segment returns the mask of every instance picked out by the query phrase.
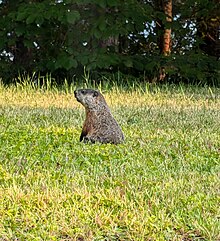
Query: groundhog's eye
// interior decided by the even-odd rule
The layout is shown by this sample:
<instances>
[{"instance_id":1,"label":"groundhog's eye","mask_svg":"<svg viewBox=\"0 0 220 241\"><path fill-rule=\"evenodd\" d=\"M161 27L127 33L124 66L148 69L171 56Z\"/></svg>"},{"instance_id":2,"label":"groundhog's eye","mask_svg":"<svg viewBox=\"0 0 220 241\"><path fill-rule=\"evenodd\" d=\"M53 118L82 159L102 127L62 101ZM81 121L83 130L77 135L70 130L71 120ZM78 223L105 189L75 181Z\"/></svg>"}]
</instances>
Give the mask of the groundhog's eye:
<instances>
[{"instance_id":1,"label":"groundhog's eye","mask_svg":"<svg viewBox=\"0 0 220 241\"><path fill-rule=\"evenodd\" d=\"M83 90L80 92L83 94L85 94L85 91Z\"/></svg>"},{"instance_id":2,"label":"groundhog's eye","mask_svg":"<svg viewBox=\"0 0 220 241\"><path fill-rule=\"evenodd\" d=\"M93 94L94 97L97 97L98 96L98 92L96 90Z\"/></svg>"}]
</instances>

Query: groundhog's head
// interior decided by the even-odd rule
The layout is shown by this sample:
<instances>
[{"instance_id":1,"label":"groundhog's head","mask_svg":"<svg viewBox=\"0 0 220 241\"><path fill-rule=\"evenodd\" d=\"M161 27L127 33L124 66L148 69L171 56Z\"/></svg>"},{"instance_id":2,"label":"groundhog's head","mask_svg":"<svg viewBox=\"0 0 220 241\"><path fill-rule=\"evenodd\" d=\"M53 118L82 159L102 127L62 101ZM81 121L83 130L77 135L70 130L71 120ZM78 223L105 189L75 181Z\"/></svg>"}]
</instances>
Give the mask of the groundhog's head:
<instances>
[{"instance_id":1,"label":"groundhog's head","mask_svg":"<svg viewBox=\"0 0 220 241\"><path fill-rule=\"evenodd\" d=\"M75 97L79 103L80 102L86 109L94 110L97 110L104 107L107 107L107 105L103 96L99 91L90 89L78 89L80 90L75 90L74 93Z\"/></svg>"}]
</instances>

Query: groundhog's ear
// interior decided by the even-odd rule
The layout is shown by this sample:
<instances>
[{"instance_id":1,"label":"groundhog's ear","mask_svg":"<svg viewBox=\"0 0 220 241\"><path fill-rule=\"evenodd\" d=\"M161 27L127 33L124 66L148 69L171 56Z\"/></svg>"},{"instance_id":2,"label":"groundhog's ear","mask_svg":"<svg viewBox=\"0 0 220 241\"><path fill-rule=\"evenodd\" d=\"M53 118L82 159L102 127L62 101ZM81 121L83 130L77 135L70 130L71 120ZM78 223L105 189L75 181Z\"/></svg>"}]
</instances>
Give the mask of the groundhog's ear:
<instances>
[{"instance_id":1,"label":"groundhog's ear","mask_svg":"<svg viewBox=\"0 0 220 241\"><path fill-rule=\"evenodd\" d=\"M94 91L93 96L96 97L98 96L98 92L96 91Z\"/></svg>"}]
</instances>

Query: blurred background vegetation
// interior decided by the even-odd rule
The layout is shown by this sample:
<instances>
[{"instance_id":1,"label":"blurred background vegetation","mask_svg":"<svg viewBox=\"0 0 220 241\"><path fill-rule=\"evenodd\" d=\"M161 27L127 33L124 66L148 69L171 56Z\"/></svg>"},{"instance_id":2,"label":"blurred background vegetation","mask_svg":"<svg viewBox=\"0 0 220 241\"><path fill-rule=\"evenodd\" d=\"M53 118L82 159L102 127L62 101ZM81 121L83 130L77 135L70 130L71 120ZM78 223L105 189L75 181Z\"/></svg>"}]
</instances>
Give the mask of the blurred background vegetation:
<instances>
[{"instance_id":1,"label":"blurred background vegetation","mask_svg":"<svg viewBox=\"0 0 220 241\"><path fill-rule=\"evenodd\" d=\"M18 73L38 73L45 75L50 73L56 83L61 83L66 79L71 82L80 77L86 72L90 73L91 77L97 80L104 76L107 77L117 73L127 76L131 76L133 81L158 82L180 82L210 84L220 85L220 16L219 12L220 6L220 0L129 0L123 1L117 0L11 0L0 0L0 78L6 83L17 80Z\"/></svg>"}]
</instances>

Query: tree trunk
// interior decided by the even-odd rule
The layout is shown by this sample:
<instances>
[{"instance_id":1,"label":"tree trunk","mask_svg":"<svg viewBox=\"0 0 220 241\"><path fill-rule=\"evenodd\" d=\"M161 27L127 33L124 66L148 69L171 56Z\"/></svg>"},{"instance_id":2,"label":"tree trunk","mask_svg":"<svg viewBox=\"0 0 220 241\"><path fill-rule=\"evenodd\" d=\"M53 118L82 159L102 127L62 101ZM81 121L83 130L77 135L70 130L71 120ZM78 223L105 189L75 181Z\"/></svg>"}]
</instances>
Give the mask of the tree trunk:
<instances>
[{"instance_id":1,"label":"tree trunk","mask_svg":"<svg viewBox=\"0 0 220 241\"><path fill-rule=\"evenodd\" d=\"M157 26L158 32L157 30L158 38L158 45L161 53L166 56L170 54L171 50L171 29L166 27L163 23L161 19L157 19L156 24L157 22ZM172 0L157 0L156 3L156 7L159 11L163 12L166 16L166 22L168 23L172 22Z\"/></svg>"},{"instance_id":2,"label":"tree trunk","mask_svg":"<svg viewBox=\"0 0 220 241\"><path fill-rule=\"evenodd\" d=\"M163 44L162 53L166 56L170 54L171 50L171 30L170 28L166 28L164 29L163 40ZM172 22L172 0L167 0L169 1L164 0L163 3L163 10L166 15L166 21L168 22Z\"/></svg>"},{"instance_id":3,"label":"tree trunk","mask_svg":"<svg viewBox=\"0 0 220 241\"><path fill-rule=\"evenodd\" d=\"M15 65L21 66L27 71L31 71L31 66L33 63L32 54L32 50L24 45L24 38L21 36L17 38L16 45L14 46L12 46L11 51L12 52L14 57L13 61Z\"/></svg>"},{"instance_id":4,"label":"tree trunk","mask_svg":"<svg viewBox=\"0 0 220 241\"><path fill-rule=\"evenodd\" d=\"M210 11L209 16L197 18L197 34L201 39L203 41L199 46L201 50L202 50L209 55L214 56L216 56L218 60L220 57L220 18L218 14L218 10L217 8L212 11Z\"/></svg>"},{"instance_id":5,"label":"tree trunk","mask_svg":"<svg viewBox=\"0 0 220 241\"><path fill-rule=\"evenodd\" d=\"M171 28L169 28L166 26L165 25L161 19L157 19L156 22L157 26L158 44L159 49L161 54L165 56L166 56L170 55L171 51ZM172 21L172 0L155 0L156 8L158 11L163 12L166 16L166 21L167 23L171 23ZM166 75L166 68L165 66L161 66L159 70L158 69L157 78L156 76L157 81L162 81L165 79Z\"/></svg>"}]
</instances>

